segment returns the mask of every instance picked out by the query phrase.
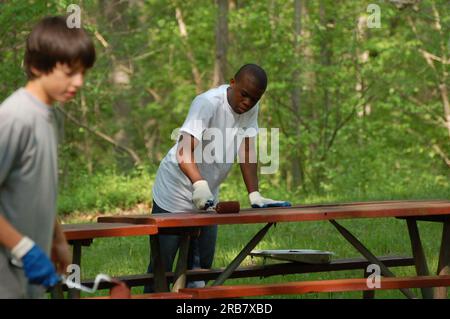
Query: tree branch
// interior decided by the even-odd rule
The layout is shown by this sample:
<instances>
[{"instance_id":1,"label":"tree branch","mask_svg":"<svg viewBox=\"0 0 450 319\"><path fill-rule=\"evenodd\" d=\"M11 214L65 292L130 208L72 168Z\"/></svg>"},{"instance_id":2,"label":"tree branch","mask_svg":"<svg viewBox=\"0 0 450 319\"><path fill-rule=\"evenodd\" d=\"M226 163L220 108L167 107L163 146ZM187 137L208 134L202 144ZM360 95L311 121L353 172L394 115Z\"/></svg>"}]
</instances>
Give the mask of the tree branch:
<instances>
[{"instance_id":1,"label":"tree branch","mask_svg":"<svg viewBox=\"0 0 450 319\"><path fill-rule=\"evenodd\" d=\"M60 107L56 106L56 109L62 113L65 117L78 126L83 128L87 130L89 132L113 145L119 149L130 155L130 156L133 160L135 165L139 165L142 162L140 158L135 151L118 143L111 137L90 127L87 125L85 125L78 120Z\"/></svg>"}]
</instances>

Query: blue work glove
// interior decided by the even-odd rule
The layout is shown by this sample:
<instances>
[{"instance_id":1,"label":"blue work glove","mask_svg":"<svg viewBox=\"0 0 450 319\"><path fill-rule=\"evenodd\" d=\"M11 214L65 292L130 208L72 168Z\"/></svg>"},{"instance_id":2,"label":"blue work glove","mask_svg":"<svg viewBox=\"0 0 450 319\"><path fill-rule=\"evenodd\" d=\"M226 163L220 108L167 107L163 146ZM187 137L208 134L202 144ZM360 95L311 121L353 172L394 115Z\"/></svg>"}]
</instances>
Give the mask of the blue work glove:
<instances>
[{"instance_id":1,"label":"blue work glove","mask_svg":"<svg viewBox=\"0 0 450 319\"><path fill-rule=\"evenodd\" d=\"M53 264L41 248L38 247L32 240L27 237L23 237L21 241L13 248L12 253L15 258L22 261L25 274L31 284L39 284L47 288L55 286L59 282L61 281L61 277L57 273Z\"/></svg>"},{"instance_id":2,"label":"blue work glove","mask_svg":"<svg viewBox=\"0 0 450 319\"><path fill-rule=\"evenodd\" d=\"M256 191L249 194L249 197L252 208L258 208L279 207L290 207L292 203L285 201L277 201L270 199L262 197L260 193Z\"/></svg>"}]
</instances>

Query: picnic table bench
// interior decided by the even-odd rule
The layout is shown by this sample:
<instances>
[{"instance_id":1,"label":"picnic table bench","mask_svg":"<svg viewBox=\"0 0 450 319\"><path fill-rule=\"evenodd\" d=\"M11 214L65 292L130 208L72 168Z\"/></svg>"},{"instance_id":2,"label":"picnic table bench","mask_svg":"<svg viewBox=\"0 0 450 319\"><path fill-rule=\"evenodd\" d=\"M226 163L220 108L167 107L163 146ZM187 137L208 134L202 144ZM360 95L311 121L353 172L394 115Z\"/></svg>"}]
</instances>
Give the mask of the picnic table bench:
<instances>
[{"instance_id":1,"label":"picnic table bench","mask_svg":"<svg viewBox=\"0 0 450 319\"><path fill-rule=\"evenodd\" d=\"M365 275L365 270L370 263L364 258L347 258L343 259L336 259L327 264L318 264L314 265L295 262L285 262L262 265L256 265L239 267L230 275L230 279L245 278L267 278L272 276L296 274L343 271L352 270L361 270L363 275ZM221 275L225 268L220 268L216 269L195 269L186 271L186 281L206 280L205 281L215 280ZM154 274L138 274L134 275L119 276L114 278L126 283L130 287L134 287L143 286L153 282L154 278ZM388 267L401 267L414 266L414 260L412 257L398 256L385 256L378 258ZM175 278L175 272L166 272L165 276L169 283L173 283ZM113 287L112 283L104 282L99 283L99 289L109 289ZM93 286L95 280L91 279L86 279L82 283L87 286ZM373 294L364 293L364 297L373 297Z\"/></svg>"},{"instance_id":2,"label":"picnic table bench","mask_svg":"<svg viewBox=\"0 0 450 319\"><path fill-rule=\"evenodd\" d=\"M446 287L450 286L450 275L443 276L429 276L407 277L391 277L381 278L379 287L373 286L368 286L366 278L337 279L331 280L305 281L268 284L240 285L225 285L200 288L184 288L179 290L180 293L191 296L196 299L231 298L276 295L298 295L310 293L337 292L360 291L393 290L392 289L418 288L435 287L442 286Z\"/></svg>"},{"instance_id":3,"label":"picnic table bench","mask_svg":"<svg viewBox=\"0 0 450 319\"><path fill-rule=\"evenodd\" d=\"M81 267L82 247L85 246L90 246L95 238L116 237L151 235L157 233L157 227L154 225L141 225L122 223L86 223L82 224L66 224L62 225L62 229L69 244L73 246L72 259L72 263ZM78 290L69 289L69 298L79 298L80 295ZM53 292L54 297L61 297L63 289L67 287L60 287Z\"/></svg>"}]
</instances>

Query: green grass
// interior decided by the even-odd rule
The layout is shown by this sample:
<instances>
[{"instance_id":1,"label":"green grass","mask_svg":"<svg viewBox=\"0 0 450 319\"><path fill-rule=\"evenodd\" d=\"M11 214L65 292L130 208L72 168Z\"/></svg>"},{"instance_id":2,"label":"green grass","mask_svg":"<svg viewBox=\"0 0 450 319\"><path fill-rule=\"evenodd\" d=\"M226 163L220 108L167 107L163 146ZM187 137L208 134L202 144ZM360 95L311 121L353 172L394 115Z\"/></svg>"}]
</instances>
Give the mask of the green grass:
<instances>
[{"instance_id":1,"label":"green grass","mask_svg":"<svg viewBox=\"0 0 450 319\"><path fill-rule=\"evenodd\" d=\"M447 180L436 180L429 176L424 178L425 172L421 171L404 182L400 173L392 172L388 183L386 177L378 179L372 176L367 183L355 176L345 176L326 192L318 194L306 194L299 190L291 189L272 176L260 176L260 190L264 196L277 199L289 200L294 204L331 203L376 200L411 199L449 199L450 187ZM90 176L77 176L70 185L61 191L59 204L60 212L68 222L85 222L85 218L102 212L106 214L119 214L139 204L144 204L149 207L151 200L151 189L155 174L142 170L133 175L125 176L112 172ZM133 237L96 239L90 247L83 249L82 268L82 278L93 278L99 273L105 273L113 276L146 273L149 257L149 242L147 236ZM329 222L304 222L302 223L281 223L272 228L256 248L261 249L316 249L334 251L336 258L360 257L359 253L343 239ZM392 218L386 219L344 220L340 222L376 255L412 255L405 221ZM241 249L263 225L220 225L213 267L224 267L236 256ZM340 272L279 276L262 279L255 278L228 280L226 284L277 282L354 277L363 277L362 270ZM424 222L418 224L431 273L437 270L437 261L442 230L439 224ZM236 164L228 179L221 187L221 200L239 200L242 207L248 207L248 197ZM361 298L361 292L347 293L310 294L302 296L277 296L273 298ZM381 291L376 293L376 298L406 298L398 291ZM394 273L400 276L415 275L414 267L393 268ZM259 258L247 258L242 264L263 263ZM133 288L133 293L142 293L143 287ZM343 180L347 183L347 187L338 187ZM97 295L106 295L109 291L101 291Z\"/></svg>"},{"instance_id":2,"label":"green grass","mask_svg":"<svg viewBox=\"0 0 450 319\"><path fill-rule=\"evenodd\" d=\"M149 242L146 236L137 237L109 238L96 239L90 248L83 248L82 269L82 278L93 278L99 273L105 273L114 276L145 273L149 258ZM332 251L336 254L334 258L360 257L359 253L342 238L329 222L305 222L303 223L281 223L271 230L256 248L261 249L316 249ZM412 255L405 221L390 218L384 219L349 220L341 221L342 225L348 229L368 247L375 255ZM240 250L257 231L261 228L263 224L251 225L220 225L214 267L224 267L237 255ZM228 280L225 284L262 283L291 281L298 280L319 280L363 276L363 272L359 270L341 272L278 276L262 279L258 278L236 279ZM437 267L437 262L441 232L441 226L433 223L421 223L419 226L430 269L433 273ZM311 294L301 296L276 296L272 298L360 298L362 293L356 292L349 293ZM405 298L399 291L381 291L376 293L376 298ZM400 276L415 275L414 267L393 268L395 274ZM244 260L243 265L256 264L262 264L262 259L249 257ZM139 287L133 289L133 293L142 293L143 288ZM105 295L109 291L102 291L96 295Z\"/></svg>"}]
</instances>

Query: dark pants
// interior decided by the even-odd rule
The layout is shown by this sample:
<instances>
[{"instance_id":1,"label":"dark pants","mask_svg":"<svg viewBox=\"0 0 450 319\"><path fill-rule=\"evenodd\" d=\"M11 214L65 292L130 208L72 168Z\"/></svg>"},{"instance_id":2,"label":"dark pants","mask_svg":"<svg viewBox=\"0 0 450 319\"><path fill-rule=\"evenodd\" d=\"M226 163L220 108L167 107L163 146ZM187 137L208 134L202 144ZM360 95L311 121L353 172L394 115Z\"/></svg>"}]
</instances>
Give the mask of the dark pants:
<instances>
[{"instance_id":1,"label":"dark pants","mask_svg":"<svg viewBox=\"0 0 450 319\"><path fill-rule=\"evenodd\" d=\"M199 237L195 238L191 238L188 256L188 269L211 268L213 261L217 236L217 225L209 226L199 227L200 231ZM180 244L181 236L175 235L159 235L160 251L166 273L172 271L174 260ZM153 201L152 214L165 213L171 213L161 208ZM153 273L154 263L154 256L150 250L150 262L148 268L147 273ZM154 285L146 285L144 288L144 293L149 293L154 292ZM187 287L195 287L202 286L202 283L196 282L188 282Z\"/></svg>"}]
</instances>

